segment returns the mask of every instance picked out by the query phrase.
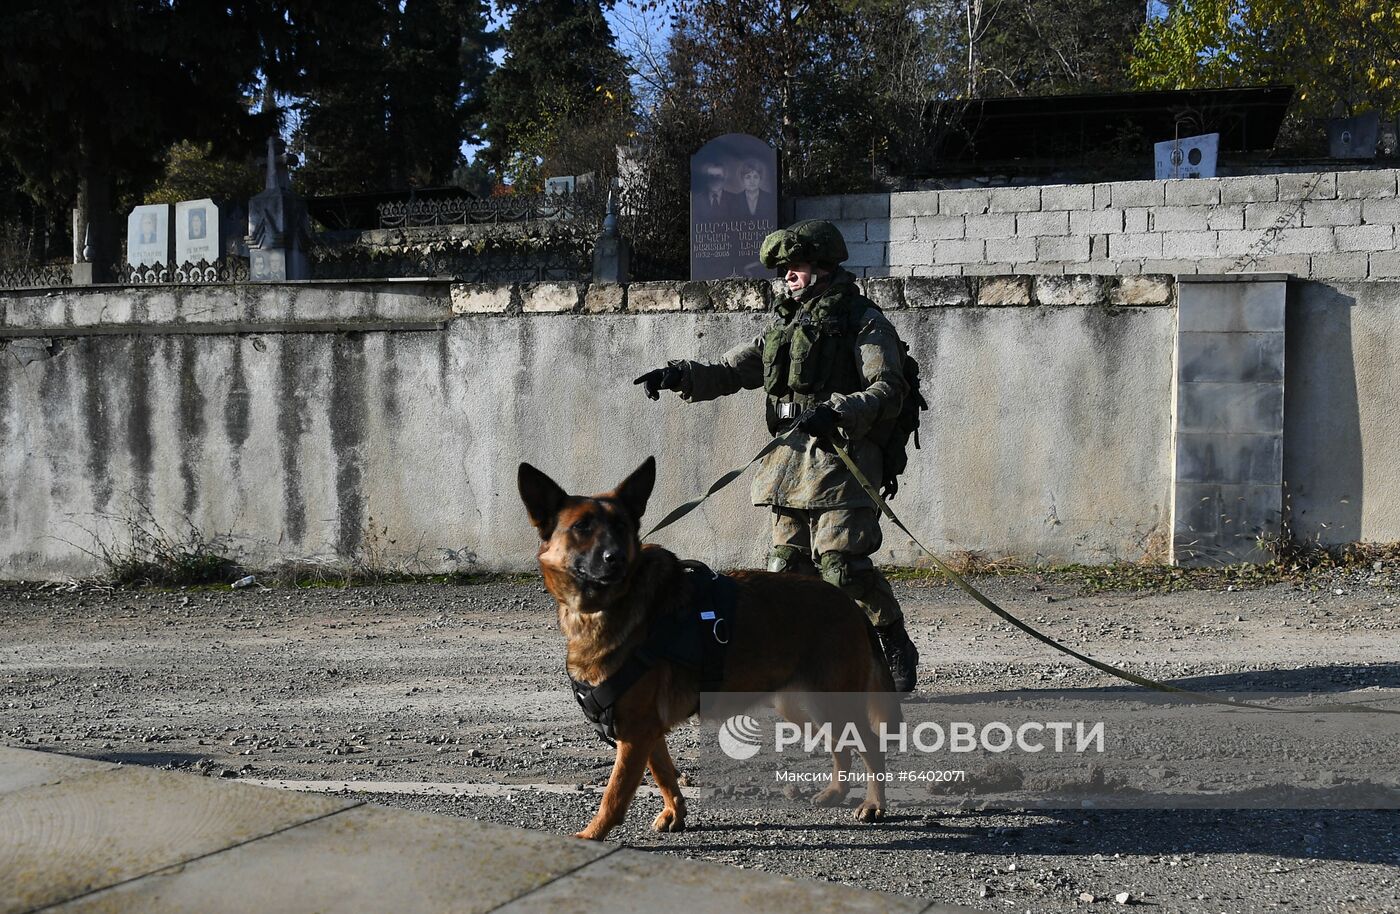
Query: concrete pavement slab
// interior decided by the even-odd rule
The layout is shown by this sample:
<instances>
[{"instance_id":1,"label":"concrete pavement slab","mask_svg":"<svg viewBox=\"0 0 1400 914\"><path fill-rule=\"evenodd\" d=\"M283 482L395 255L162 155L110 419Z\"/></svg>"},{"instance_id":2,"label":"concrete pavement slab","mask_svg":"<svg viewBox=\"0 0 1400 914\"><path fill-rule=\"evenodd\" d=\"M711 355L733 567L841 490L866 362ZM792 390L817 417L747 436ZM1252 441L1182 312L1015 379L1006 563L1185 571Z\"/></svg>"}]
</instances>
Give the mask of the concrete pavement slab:
<instances>
[{"instance_id":1,"label":"concrete pavement slab","mask_svg":"<svg viewBox=\"0 0 1400 914\"><path fill-rule=\"evenodd\" d=\"M115 764L44 752L0 746L0 795L32 787L60 782L102 771L117 768Z\"/></svg>"},{"instance_id":2,"label":"concrete pavement slab","mask_svg":"<svg viewBox=\"0 0 1400 914\"><path fill-rule=\"evenodd\" d=\"M424 914L486 912L616 850L614 846L460 819L363 806L139 880L97 893L54 909L65 914L106 914L110 912L241 914L252 911Z\"/></svg>"},{"instance_id":3,"label":"concrete pavement slab","mask_svg":"<svg viewBox=\"0 0 1400 914\"><path fill-rule=\"evenodd\" d=\"M501 908L501 914L552 912L572 914L582 910L608 911L612 914L653 914L657 911L683 911L687 914L725 914L736 911L763 911L767 914L805 914L812 911L885 912L892 914L916 914L926 909L927 901L869 892L829 883L799 881L754 871L681 860L661 854L625 848L565 878L556 881Z\"/></svg>"},{"instance_id":4,"label":"concrete pavement slab","mask_svg":"<svg viewBox=\"0 0 1400 914\"><path fill-rule=\"evenodd\" d=\"M0 795L0 912L22 912L69 899L294 826L352 806L356 802L329 796L287 793L190 776L136 768L119 768Z\"/></svg>"}]
</instances>

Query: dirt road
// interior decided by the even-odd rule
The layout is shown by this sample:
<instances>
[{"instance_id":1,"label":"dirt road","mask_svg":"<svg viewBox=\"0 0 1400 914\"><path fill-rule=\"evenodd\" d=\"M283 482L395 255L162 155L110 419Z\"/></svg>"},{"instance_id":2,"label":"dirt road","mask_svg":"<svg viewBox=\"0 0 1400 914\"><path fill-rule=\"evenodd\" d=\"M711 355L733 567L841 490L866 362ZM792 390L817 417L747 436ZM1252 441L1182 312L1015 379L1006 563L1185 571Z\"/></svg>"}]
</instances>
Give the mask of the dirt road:
<instances>
[{"instance_id":1,"label":"dirt road","mask_svg":"<svg viewBox=\"0 0 1400 914\"><path fill-rule=\"evenodd\" d=\"M612 756L586 725L565 688L552 604L538 582L468 586L407 585L348 589L74 593L20 586L0 586L0 743L246 779L355 782L378 802L567 833L587 822ZM1400 911L1400 813L1385 811L1105 811L1027 812L1009 809L912 810L878 826L860 826L843 811L791 807L747 809L693 802L689 831L660 837L647 829L659 800L643 796L616 838L641 848L1000 910L1036 912L1114 903L1117 894L1169 911ZM1061 578L1022 575L982 580L994 599L1067 641L1150 676L1239 691L1305 689L1339 695L1400 686L1400 596L1363 579L1305 589L1286 584L1246 591L1082 595ZM1092 688L1112 681L1071 663L996 620L952 589L927 583L895 584L926 664L921 689L932 692L1025 688ZM694 759L695 731L674 739L681 768Z\"/></svg>"}]
</instances>

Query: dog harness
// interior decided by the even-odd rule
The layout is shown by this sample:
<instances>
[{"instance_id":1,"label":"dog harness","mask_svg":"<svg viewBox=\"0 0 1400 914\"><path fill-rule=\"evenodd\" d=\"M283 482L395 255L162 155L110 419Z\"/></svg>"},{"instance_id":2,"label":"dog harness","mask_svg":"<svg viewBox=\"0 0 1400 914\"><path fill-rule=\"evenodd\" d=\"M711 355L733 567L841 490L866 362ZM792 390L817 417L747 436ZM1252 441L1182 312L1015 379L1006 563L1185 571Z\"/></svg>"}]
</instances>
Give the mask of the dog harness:
<instances>
[{"instance_id":1,"label":"dog harness","mask_svg":"<svg viewBox=\"0 0 1400 914\"><path fill-rule=\"evenodd\" d=\"M681 561L692 595L690 605L679 613L670 614L657 621L646 639L615 673L597 685L589 685L569 677L574 695L587 718L604 741L615 747L616 733L615 705L628 689L660 661L666 661L699 674L701 692L717 690L722 683L725 656L733 628L733 620L737 599L737 583L731 578L718 574L699 561Z\"/></svg>"}]
</instances>

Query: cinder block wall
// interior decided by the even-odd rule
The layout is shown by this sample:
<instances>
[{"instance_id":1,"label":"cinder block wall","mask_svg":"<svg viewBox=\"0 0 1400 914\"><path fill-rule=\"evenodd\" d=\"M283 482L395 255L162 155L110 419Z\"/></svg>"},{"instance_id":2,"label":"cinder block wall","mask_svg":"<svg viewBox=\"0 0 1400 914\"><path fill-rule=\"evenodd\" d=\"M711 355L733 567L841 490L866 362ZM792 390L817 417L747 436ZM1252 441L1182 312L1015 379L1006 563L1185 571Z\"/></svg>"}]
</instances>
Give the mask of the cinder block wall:
<instances>
[{"instance_id":1,"label":"cinder block wall","mask_svg":"<svg viewBox=\"0 0 1400 914\"><path fill-rule=\"evenodd\" d=\"M1077 185L1033 186L802 198L795 202L795 217L834 219L849 242L852 270L867 276L909 276L1085 273L1119 275L1146 273L1213 274L1259 271L1285 272L1300 278L1351 280L1400 278L1400 253L1395 252L1400 217L1396 169L1163 181L1139 181Z\"/></svg>"}]
</instances>

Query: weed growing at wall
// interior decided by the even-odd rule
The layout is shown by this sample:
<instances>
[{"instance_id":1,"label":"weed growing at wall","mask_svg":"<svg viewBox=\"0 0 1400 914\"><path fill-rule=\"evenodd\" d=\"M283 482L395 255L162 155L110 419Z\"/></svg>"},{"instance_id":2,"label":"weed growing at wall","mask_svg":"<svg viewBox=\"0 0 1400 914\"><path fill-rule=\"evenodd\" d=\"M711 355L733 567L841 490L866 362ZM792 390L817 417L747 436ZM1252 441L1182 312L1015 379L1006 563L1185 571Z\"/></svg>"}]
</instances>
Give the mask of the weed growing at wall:
<instances>
[{"instance_id":1,"label":"weed growing at wall","mask_svg":"<svg viewBox=\"0 0 1400 914\"><path fill-rule=\"evenodd\" d=\"M1112 592L1167 593L1191 590L1251 589L1286 583L1302 589L1315 590L1363 583L1400 590L1400 543L1358 544L1330 547L1278 537L1260 539L1260 548L1273 557L1264 564L1239 564L1208 568L1185 568L1154 562L1118 562L1102 565L1041 565L1008 558L992 560L982 557L953 564L961 575L976 577L1031 576L1039 585L1069 587L1083 595ZM947 583L936 568L886 568L887 577L895 581L935 584Z\"/></svg>"},{"instance_id":2,"label":"weed growing at wall","mask_svg":"<svg viewBox=\"0 0 1400 914\"><path fill-rule=\"evenodd\" d=\"M96 548L90 552L102 563L105 579L113 585L133 587L177 587L229 583L242 574L239 565L229 554L227 543L221 537L209 537L187 520L180 531L172 531L158 523L147 506L141 505L138 515L119 519L125 528L124 543L113 545L94 538Z\"/></svg>"}]
</instances>

